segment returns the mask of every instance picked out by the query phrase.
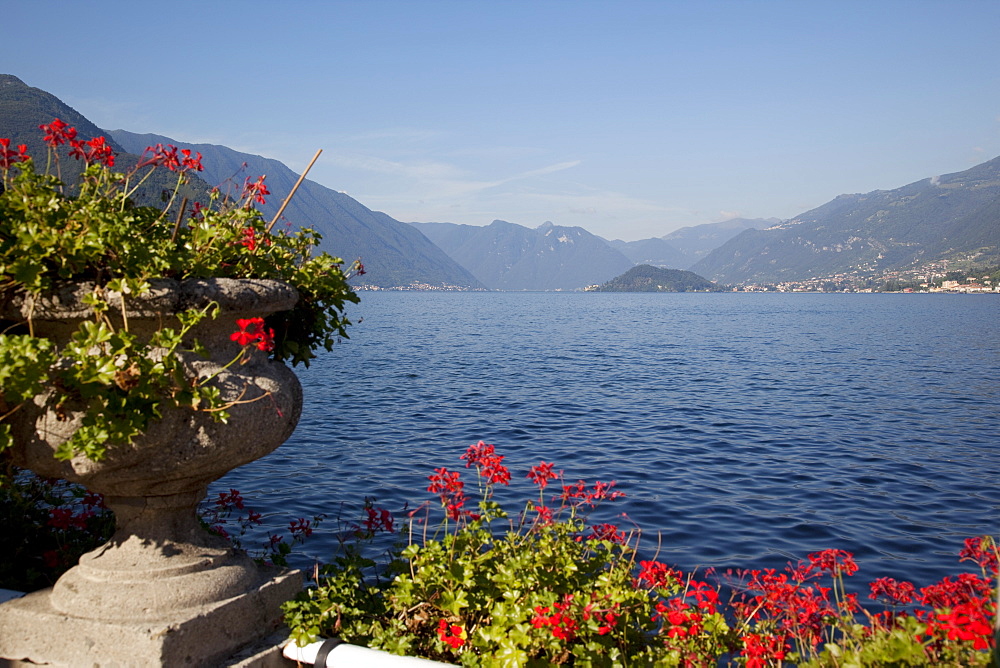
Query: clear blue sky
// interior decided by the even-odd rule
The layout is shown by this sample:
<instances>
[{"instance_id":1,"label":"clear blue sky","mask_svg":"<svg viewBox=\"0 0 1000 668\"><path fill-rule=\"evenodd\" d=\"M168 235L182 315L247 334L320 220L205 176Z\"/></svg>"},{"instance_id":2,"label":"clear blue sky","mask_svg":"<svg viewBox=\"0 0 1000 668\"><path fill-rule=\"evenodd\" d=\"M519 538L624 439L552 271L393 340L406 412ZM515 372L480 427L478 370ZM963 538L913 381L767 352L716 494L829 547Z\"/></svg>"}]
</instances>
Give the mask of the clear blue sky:
<instances>
[{"instance_id":1,"label":"clear blue sky","mask_svg":"<svg viewBox=\"0 0 1000 668\"><path fill-rule=\"evenodd\" d=\"M403 221L450 222L484 225L498 218L534 228L545 221L583 227L600 236L630 240L664 235L680 227L738 216L789 218L845 193L894 188L936 174L956 172L1000 155L1000 0L768 0L752 1L360 0L349 2L96 1L3 0L0 70L59 97L103 128L162 134L181 141L215 143L280 160L299 172L319 147L325 151L309 177Z\"/></svg>"}]
</instances>

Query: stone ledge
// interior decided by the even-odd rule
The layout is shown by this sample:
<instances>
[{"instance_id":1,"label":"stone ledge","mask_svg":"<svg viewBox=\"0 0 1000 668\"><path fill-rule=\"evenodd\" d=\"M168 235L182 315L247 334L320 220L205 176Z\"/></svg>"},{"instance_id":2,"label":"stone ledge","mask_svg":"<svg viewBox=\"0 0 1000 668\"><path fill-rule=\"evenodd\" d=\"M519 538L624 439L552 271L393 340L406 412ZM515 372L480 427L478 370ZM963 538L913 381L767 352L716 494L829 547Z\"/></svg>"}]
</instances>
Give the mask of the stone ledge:
<instances>
[{"instance_id":1,"label":"stone ledge","mask_svg":"<svg viewBox=\"0 0 1000 668\"><path fill-rule=\"evenodd\" d=\"M53 609L49 601L50 590L42 590L0 605L0 656L7 661L0 666L40 664L56 667L97 666L108 668L148 667L152 665L206 667L233 665L242 668L275 668L289 664L265 663L275 647L257 647L256 653L238 660L239 655L276 631L281 625L280 604L296 596L302 585L302 572L292 570L263 581L255 588L239 596L213 604L189 609L170 618L155 621L113 622L70 616Z\"/></svg>"},{"instance_id":2,"label":"stone ledge","mask_svg":"<svg viewBox=\"0 0 1000 668\"><path fill-rule=\"evenodd\" d=\"M288 641L289 633L288 628L283 628L251 646L246 648L230 657L219 668L296 668L301 664L283 657L283 646ZM1 662L0 668L5 668Z\"/></svg>"}]
</instances>

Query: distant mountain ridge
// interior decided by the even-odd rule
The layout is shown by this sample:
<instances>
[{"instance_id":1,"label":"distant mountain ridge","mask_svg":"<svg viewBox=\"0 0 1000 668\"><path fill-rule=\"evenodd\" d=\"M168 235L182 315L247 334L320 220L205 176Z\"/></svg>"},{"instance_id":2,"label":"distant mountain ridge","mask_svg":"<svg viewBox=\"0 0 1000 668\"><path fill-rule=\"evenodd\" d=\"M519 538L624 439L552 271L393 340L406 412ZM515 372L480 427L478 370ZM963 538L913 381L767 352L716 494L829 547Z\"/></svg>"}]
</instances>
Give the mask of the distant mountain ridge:
<instances>
[{"instance_id":1,"label":"distant mountain ridge","mask_svg":"<svg viewBox=\"0 0 1000 668\"><path fill-rule=\"evenodd\" d=\"M690 269L715 281L730 283L773 283L839 276L850 277L876 276L946 261L963 261L983 265L1000 263L1000 157L961 172L928 178L895 189L840 196L825 204L767 229L745 231L711 252Z\"/></svg>"},{"instance_id":2,"label":"distant mountain ridge","mask_svg":"<svg viewBox=\"0 0 1000 668\"><path fill-rule=\"evenodd\" d=\"M636 265L648 265L667 268L683 269L697 261L697 257L692 257L678 249L662 238L651 238L628 242L616 239L606 242L613 248L620 252Z\"/></svg>"},{"instance_id":3,"label":"distant mountain ridge","mask_svg":"<svg viewBox=\"0 0 1000 668\"><path fill-rule=\"evenodd\" d=\"M789 220L736 218L719 223L682 228L662 237L631 242L606 241L581 228L546 224L533 229L498 220L484 227L446 223L403 223L364 206L351 197L306 180L283 215L294 224L315 227L324 237L322 249L349 262L360 257L369 273L352 282L378 287L424 287L452 289L573 290L605 282L639 264L689 270L718 282L731 285L877 277L950 262L963 268L1000 264L1000 157L964 171L925 179L895 189L844 195ZM105 134L118 155L116 169L128 170L148 144L165 143L202 152L205 180L195 179L180 193L191 201L204 200L208 187L230 181L237 192L245 178L266 174L271 196L261 212L270 219L299 176L278 161L238 152L223 146L179 142L163 136L103 130L51 94L29 86L15 76L0 74L0 136L28 145L32 154L44 160L46 152L38 126L58 117L76 127L82 139ZM134 198L137 204L160 205L160 191L174 187L170 173L157 174ZM69 158L61 161L64 181L72 185L79 163Z\"/></svg>"},{"instance_id":4,"label":"distant mountain ridge","mask_svg":"<svg viewBox=\"0 0 1000 668\"><path fill-rule=\"evenodd\" d=\"M502 290L575 290L603 282L633 266L633 262L598 237L579 227L563 227L547 222L534 229L496 219L488 226L477 226L448 223L411 223L446 253L469 271L487 287Z\"/></svg>"},{"instance_id":5,"label":"distant mountain ridge","mask_svg":"<svg viewBox=\"0 0 1000 668\"><path fill-rule=\"evenodd\" d=\"M78 138L86 140L106 133L74 109L51 94L26 84L16 76L0 73L0 125L2 125L2 137L11 138L11 145L26 144L31 154L44 160L46 148L39 125L51 123L54 118L59 118L78 130ZM125 149L112 140L108 143L115 152L125 153Z\"/></svg>"},{"instance_id":6,"label":"distant mountain ridge","mask_svg":"<svg viewBox=\"0 0 1000 668\"><path fill-rule=\"evenodd\" d=\"M351 280L353 284L386 287L426 286L439 288L482 289L482 284L413 228L382 213L371 211L350 197L306 180L285 210L284 217L298 226L315 227L323 237L321 249L350 263L359 257L364 263L368 274ZM184 143L159 135L141 135L121 130L111 132L104 130L48 92L27 85L16 76L0 74L0 137L10 138L13 145L26 144L43 169L46 149L39 126L58 118L75 127L81 140L103 135L117 154L115 170L126 171L135 164L145 147L159 143L201 151L205 170L182 188L181 194L190 201L206 201L209 188L232 179L235 193L239 195L245 175L254 178L266 173L266 183L272 194L261 210L266 218L271 218L299 176L278 161L238 152L222 146ZM160 192L174 188L175 176L159 169L133 198L137 204L161 206ZM63 181L75 184L80 163L65 156L61 161Z\"/></svg>"},{"instance_id":7,"label":"distant mountain ridge","mask_svg":"<svg viewBox=\"0 0 1000 668\"><path fill-rule=\"evenodd\" d=\"M348 263L360 258L365 266L367 274L351 281L355 284L370 285L385 288L417 285L479 289L484 287L474 276L450 258L416 229L381 212L372 211L349 196L306 179L283 212L283 217L297 226L315 228L323 237L320 248ZM170 144L202 153L203 179L224 188L230 183L238 195L245 179L266 175L265 182L272 194L260 209L266 219L272 218L300 176L279 161L239 152L224 146L186 143L155 134L138 134L122 130L111 130L109 135L127 149L137 153L156 143Z\"/></svg>"},{"instance_id":8,"label":"distant mountain ridge","mask_svg":"<svg viewBox=\"0 0 1000 668\"><path fill-rule=\"evenodd\" d=\"M607 242L613 247L621 252L636 264L647 264L665 268L688 269L715 248L747 229L757 228L762 229L781 222L778 218L760 219L733 218L722 222L683 227L665 236L628 242L617 240Z\"/></svg>"},{"instance_id":9,"label":"distant mountain ridge","mask_svg":"<svg viewBox=\"0 0 1000 668\"><path fill-rule=\"evenodd\" d=\"M781 222L779 218L755 219L749 219L736 217L719 222L683 227L660 238L682 252L696 260L706 255L711 251L747 229L765 229Z\"/></svg>"},{"instance_id":10,"label":"distant mountain ridge","mask_svg":"<svg viewBox=\"0 0 1000 668\"><path fill-rule=\"evenodd\" d=\"M74 109L46 91L29 86L14 75L0 74L0 137L11 139L11 146L26 145L35 162L36 170L44 170L48 148L43 140L44 134L38 127L58 118L76 129L78 139L85 141L100 136L107 137L109 145L116 154L115 170L124 172L137 163L139 156L120 145L104 131ZM133 202L140 205L162 206L161 194L164 189L173 190L176 180L174 175L164 172L154 173L131 198ZM69 146L64 145L59 149L61 179L68 187L76 184L84 167L83 163L69 156ZM187 184L182 186L179 194L191 201L207 201L208 184L196 176Z\"/></svg>"}]
</instances>

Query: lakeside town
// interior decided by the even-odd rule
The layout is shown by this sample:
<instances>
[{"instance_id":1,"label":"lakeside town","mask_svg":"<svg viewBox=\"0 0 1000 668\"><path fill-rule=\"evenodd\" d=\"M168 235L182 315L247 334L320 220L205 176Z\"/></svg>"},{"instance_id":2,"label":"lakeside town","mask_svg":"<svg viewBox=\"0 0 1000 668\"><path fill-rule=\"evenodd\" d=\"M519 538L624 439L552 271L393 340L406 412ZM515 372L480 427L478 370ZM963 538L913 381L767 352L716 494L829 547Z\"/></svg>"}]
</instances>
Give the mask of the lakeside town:
<instances>
[{"instance_id":1,"label":"lakeside town","mask_svg":"<svg viewBox=\"0 0 1000 668\"><path fill-rule=\"evenodd\" d=\"M904 270L887 272L877 277L858 272L845 273L803 280L772 283L749 284L733 287L732 291L743 292L843 292L866 293L878 292L899 293L952 293L956 294L979 293L1000 293L1000 267L949 269L945 261Z\"/></svg>"},{"instance_id":2,"label":"lakeside town","mask_svg":"<svg viewBox=\"0 0 1000 668\"><path fill-rule=\"evenodd\" d=\"M1000 267L989 267L984 269L948 270L946 263L933 263L917 269L889 272L877 277L861 275L861 272L840 274L803 280L772 283L755 283L731 286L731 292L836 293L939 293L964 294L1000 293ZM471 290L467 287L454 285L433 285L425 283L414 283L409 285L386 288L377 286L363 285L354 288L360 291L489 291L481 288ZM590 291L599 286L589 286L585 291Z\"/></svg>"},{"instance_id":3,"label":"lakeside town","mask_svg":"<svg viewBox=\"0 0 1000 668\"><path fill-rule=\"evenodd\" d=\"M732 292L829 292L852 293L871 293L875 292L896 293L1000 293L1000 286L990 285L982 285L974 282L962 283L958 281L943 281L941 285L935 286L906 287L896 290L889 290L870 287L842 287L836 286L830 290L829 280L817 280L780 283L776 284L758 284L734 287Z\"/></svg>"}]
</instances>

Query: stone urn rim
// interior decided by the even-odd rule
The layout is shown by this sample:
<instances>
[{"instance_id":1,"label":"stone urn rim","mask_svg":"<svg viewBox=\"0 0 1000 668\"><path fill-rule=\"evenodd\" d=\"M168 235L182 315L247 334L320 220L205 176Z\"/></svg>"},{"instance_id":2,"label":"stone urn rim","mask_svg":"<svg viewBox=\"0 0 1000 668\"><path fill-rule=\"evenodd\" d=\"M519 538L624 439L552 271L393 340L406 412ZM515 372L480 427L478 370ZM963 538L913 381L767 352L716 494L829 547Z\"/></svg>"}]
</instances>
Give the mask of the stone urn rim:
<instances>
[{"instance_id":1,"label":"stone urn rim","mask_svg":"<svg viewBox=\"0 0 1000 668\"><path fill-rule=\"evenodd\" d=\"M180 406L169 407L130 443L111 443L104 457L97 461L79 453L67 461L54 458L55 449L81 425L87 406L69 404L65 412L52 404L44 392L14 415L15 444L11 452L17 464L49 476L69 479L111 496L136 496L136 487L145 485L149 457L155 457L165 469L174 465L170 452L180 451L176 476L164 472L152 482L158 494L172 494L187 489L179 486L180 477L220 470L229 462L223 442L242 454L234 457L226 470L261 457L289 437L301 413L302 397L300 382L287 364L251 347L244 351L230 338L239 317L262 316L292 309L299 296L294 287L276 280L215 278L178 281L166 279L153 282L149 292L133 300L126 300L128 325L143 340L159 328L174 326L177 312L218 303L220 315L197 324L185 337L199 340L203 350L174 352L192 380L204 379L216 387L229 415L228 421L215 420L214 414ZM22 312L32 312L35 335L64 341L82 321L93 318L93 311L81 298L95 287L93 283L67 284L32 303L30 299L12 305ZM100 480L126 469L134 483L126 490L115 491ZM242 436L246 420L257 425L246 432L256 434L253 439ZM111 308L105 315L113 319L122 317Z\"/></svg>"},{"instance_id":2,"label":"stone urn rim","mask_svg":"<svg viewBox=\"0 0 1000 668\"><path fill-rule=\"evenodd\" d=\"M275 279L213 277L182 279L159 278L149 280L150 291L140 295L127 296L125 314L131 318L156 318L194 308L203 308L214 302L219 306L221 312L244 312L262 315L291 310L299 300L299 293L292 285ZM54 284L53 288L39 295L16 293L7 297L0 306L0 318L11 320L64 320L85 319L93 316L93 309L82 299L87 295L93 293L97 285L94 281L63 280ZM121 310L122 296L120 292L105 290L104 294L113 312Z\"/></svg>"}]
</instances>

